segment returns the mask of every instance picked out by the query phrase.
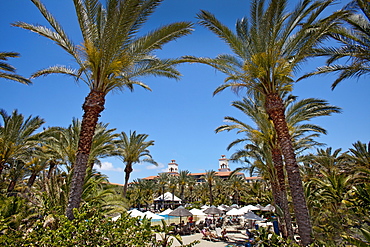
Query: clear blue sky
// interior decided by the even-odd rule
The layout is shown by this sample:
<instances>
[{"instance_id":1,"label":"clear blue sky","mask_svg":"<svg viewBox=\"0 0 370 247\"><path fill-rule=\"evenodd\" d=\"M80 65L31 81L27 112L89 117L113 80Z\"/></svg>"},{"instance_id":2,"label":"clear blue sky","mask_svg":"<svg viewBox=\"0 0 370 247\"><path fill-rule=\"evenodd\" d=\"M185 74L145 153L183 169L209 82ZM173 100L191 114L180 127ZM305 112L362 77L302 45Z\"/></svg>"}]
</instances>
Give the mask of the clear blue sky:
<instances>
[{"instance_id":1,"label":"clear blue sky","mask_svg":"<svg viewBox=\"0 0 370 247\"><path fill-rule=\"evenodd\" d=\"M176 160L180 170L188 170L192 172L201 172L218 169L218 160L223 154L229 157L235 150L226 151L227 144L239 137L234 132L215 134L214 129L222 124L224 116L232 116L250 122L248 118L242 115L230 105L231 101L240 99L228 90L214 97L212 95L214 89L223 82L224 75L204 65L191 64L178 67L184 77L179 81L162 78L143 78L142 80L152 88L152 93L138 88L132 93L128 92L109 94L106 99L106 108L100 120L120 132L133 130L148 134L150 140L155 140L155 145L149 149L153 157L160 165L156 167L146 164L135 165L131 180L157 174L162 171L172 159ZM327 129L328 134L317 140L326 143L328 147L347 149L356 141L368 142L370 138L369 92L370 87L369 78L343 81L333 92L330 88L335 76L322 76L307 79L296 84L293 94L301 99L311 97L321 98L343 109L342 114L314 119L314 123ZM82 115L81 107L89 89L84 83L76 84L71 77L52 75L47 77L35 79L33 86L27 86L0 78L1 93L0 106L9 113L16 109L25 116L33 115L43 117L47 123L43 126L58 126L67 127L74 117L81 119ZM12 51L21 53L21 57L8 61L17 68L17 73L27 77L36 70L53 65L73 65L72 59L60 48L45 38L19 28L11 27L10 22L23 21L30 23L46 24L43 18L29 0L7 0L0 2L0 28L2 36L0 40L0 51ZM235 21L249 14L249 0L165 0L145 26L145 30L150 30L164 24L179 21L189 21L196 22L195 15L202 9L210 11L227 26L234 27ZM177 57L184 55L206 56L213 57L221 53L230 53L227 47L211 32L196 24L193 34L167 45L157 55L164 58ZM42 0L45 5L64 27L76 44L81 42L79 31L74 12L72 0ZM112 158L103 161L101 172L108 175L111 182L124 183L123 165L120 160ZM316 59L302 66L301 73L311 71L317 66L322 65L324 61ZM332 9L339 9L343 4L338 4ZM233 170L239 164L229 164Z\"/></svg>"}]
</instances>

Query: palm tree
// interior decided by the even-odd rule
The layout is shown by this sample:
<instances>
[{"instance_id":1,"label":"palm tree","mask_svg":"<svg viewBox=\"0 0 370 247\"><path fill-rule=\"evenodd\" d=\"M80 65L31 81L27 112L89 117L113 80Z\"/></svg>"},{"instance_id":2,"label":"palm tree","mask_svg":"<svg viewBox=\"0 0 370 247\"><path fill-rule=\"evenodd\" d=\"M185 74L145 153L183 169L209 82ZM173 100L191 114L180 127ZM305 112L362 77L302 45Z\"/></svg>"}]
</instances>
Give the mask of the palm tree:
<instances>
[{"instance_id":1,"label":"palm tree","mask_svg":"<svg viewBox=\"0 0 370 247\"><path fill-rule=\"evenodd\" d=\"M238 151L232 155L232 159L238 160L242 158L250 157L255 160L255 164L259 169L264 178L270 181L275 203L283 210L287 229L287 236L293 238L293 230L291 226L291 219L288 205L285 180L284 164L281 151L279 147L275 130L271 121L259 102L244 97L242 101L235 101L231 104L233 106L251 118L257 127L252 126L232 117L225 117L225 121L230 123L217 127L216 132L236 130L238 134L245 134L245 138L239 138L228 145L228 150L239 143L246 142L251 144L245 145L245 149ZM302 151L319 143L313 142L312 138L316 137L321 133L326 134L325 130L318 125L306 123L313 118L321 116L328 116L334 113L339 113L340 109L325 102L327 101L311 98L295 101L297 97L289 96L284 98L286 109L285 114L296 152ZM311 132L315 133L307 135Z\"/></svg>"},{"instance_id":2,"label":"palm tree","mask_svg":"<svg viewBox=\"0 0 370 247\"><path fill-rule=\"evenodd\" d=\"M29 170L31 174L28 180L27 185L30 189L34 183L38 175L41 171L45 170L48 165L48 161L47 157L41 154L37 154L41 156L36 157L36 156L32 158L30 162L31 164L31 166L27 169Z\"/></svg>"},{"instance_id":3,"label":"palm tree","mask_svg":"<svg viewBox=\"0 0 370 247\"><path fill-rule=\"evenodd\" d=\"M174 204L173 206L174 202L175 192L177 188L178 184L178 178L172 175L169 176L168 187L172 195L172 199L171 202L172 204L171 208L174 209Z\"/></svg>"},{"instance_id":4,"label":"palm tree","mask_svg":"<svg viewBox=\"0 0 370 247\"><path fill-rule=\"evenodd\" d=\"M205 175L201 177L205 180L205 182L208 188L209 195L210 205L213 205L214 198L213 197L213 191L212 191L216 176L216 172L212 170L207 170Z\"/></svg>"},{"instance_id":5,"label":"palm tree","mask_svg":"<svg viewBox=\"0 0 370 247\"><path fill-rule=\"evenodd\" d=\"M81 130L81 121L74 118L71 123L67 128L57 127L48 128L48 137L45 142L45 147L46 151L49 155L49 162L51 166L51 171L57 164L62 164L66 165L68 169L72 169L76 161L76 155L79 137ZM95 164L99 165L100 161L99 159L114 155L113 151L115 150L115 138L120 135L113 133L116 129L108 129L108 125L101 122L99 122L96 127L93 138L88 162L90 169Z\"/></svg>"},{"instance_id":6,"label":"palm tree","mask_svg":"<svg viewBox=\"0 0 370 247\"><path fill-rule=\"evenodd\" d=\"M236 24L236 34L218 20L211 12L203 11L197 15L201 24L214 33L229 46L236 55L219 55L215 59L207 58L184 57L184 61L205 63L211 66L227 75L225 82L214 91L214 95L229 87L237 92L244 89L257 99L263 100L264 109L273 122L278 138L279 145L285 160L289 183L292 194L295 214L299 228L299 233L303 245L309 245L312 241L311 235L312 230L309 215L304 196L302 182L289 131L284 114L285 108L281 95L292 90L293 84L292 74L298 69L300 64L306 60L312 52L327 36L327 32L336 24L336 20L341 13L322 19L319 18L323 12L333 1L301 1L290 13L287 6L287 0L270 0L265 8L265 0L254 0L251 4L250 22L247 18L239 19Z\"/></svg>"},{"instance_id":7,"label":"palm tree","mask_svg":"<svg viewBox=\"0 0 370 247\"><path fill-rule=\"evenodd\" d=\"M117 139L116 141L115 138L119 137L119 133L115 133L113 132L117 130L115 128L111 129L108 129L108 123L106 124L99 122L94 133L93 142L91 148L89 160L90 168L93 168L94 164L98 166L100 166L100 159L113 156L115 151Z\"/></svg>"},{"instance_id":8,"label":"palm tree","mask_svg":"<svg viewBox=\"0 0 370 247\"><path fill-rule=\"evenodd\" d=\"M209 194L209 187L207 183L198 183L194 188L195 196L194 200L196 201L200 201L202 205L203 204L208 204L209 198L210 197L206 194Z\"/></svg>"},{"instance_id":9,"label":"palm tree","mask_svg":"<svg viewBox=\"0 0 370 247\"><path fill-rule=\"evenodd\" d=\"M244 181L243 177L237 176L233 176L229 178L229 182L230 188L233 194L233 198L235 199L235 203L238 205L239 205L241 194L240 194L243 189L243 188L245 185L245 179Z\"/></svg>"},{"instance_id":10,"label":"palm tree","mask_svg":"<svg viewBox=\"0 0 370 247\"><path fill-rule=\"evenodd\" d=\"M354 143L352 148L349 148L349 153L343 155L346 157L355 165L357 171L358 170L368 174L370 173L370 141L368 144L357 141L358 142ZM367 178L369 182L370 178L366 176L363 176L365 180Z\"/></svg>"},{"instance_id":11,"label":"palm tree","mask_svg":"<svg viewBox=\"0 0 370 247\"><path fill-rule=\"evenodd\" d=\"M136 134L136 131L130 132L128 136L125 132L121 132L117 144L116 156L120 158L125 165L125 181L124 185L123 196L126 197L128 183L130 175L133 170L133 164L143 162L148 162L157 165L157 163L153 160L149 150L147 148L154 145L154 140L147 141L148 135L146 134Z\"/></svg>"},{"instance_id":12,"label":"palm tree","mask_svg":"<svg viewBox=\"0 0 370 247\"><path fill-rule=\"evenodd\" d=\"M155 184L153 180L140 179L136 181L136 187L138 187L139 191L138 197L137 199L140 200L141 203L139 204L145 204L147 208L150 204L154 203L153 202L153 197L155 190Z\"/></svg>"},{"instance_id":13,"label":"palm tree","mask_svg":"<svg viewBox=\"0 0 370 247\"><path fill-rule=\"evenodd\" d=\"M0 78L3 78L19 82L27 85L32 84L32 82L30 80L23 77L19 75L15 74L16 69L12 66L2 61L7 61L9 57L10 58L14 58L19 57L19 53L11 52L0 52L0 70L6 71L4 72L0 71Z\"/></svg>"},{"instance_id":14,"label":"palm tree","mask_svg":"<svg viewBox=\"0 0 370 247\"><path fill-rule=\"evenodd\" d=\"M185 197L187 202L193 202L193 193L197 183L194 177L190 176L189 175L189 179L187 183L187 189L186 191L187 193Z\"/></svg>"},{"instance_id":15,"label":"palm tree","mask_svg":"<svg viewBox=\"0 0 370 247\"><path fill-rule=\"evenodd\" d=\"M347 25L347 26L342 25L332 30L331 36L337 41L341 43L341 47L328 47L316 50L314 55L321 56L328 56L327 65L322 67L317 68L317 71L307 74L300 78L301 79L314 75L336 72L339 73L338 78L332 83L332 90L341 82L345 79L353 78L357 78L370 73L370 57L369 53L370 47L370 8L368 0L354 0L343 9L351 12L347 15L345 15L343 19ZM343 65L337 64L332 64L343 58L346 58L347 64ZM362 11L362 15L358 13Z\"/></svg>"},{"instance_id":16,"label":"palm tree","mask_svg":"<svg viewBox=\"0 0 370 247\"><path fill-rule=\"evenodd\" d=\"M184 190L190 180L190 171L186 170L179 172L178 181L177 181L179 185L180 191L180 197L184 202Z\"/></svg>"},{"instance_id":17,"label":"palm tree","mask_svg":"<svg viewBox=\"0 0 370 247\"><path fill-rule=\"evenodd\" d=\"M73 219L73 209L79 207L84 179L95 128L101 113L104 109L106 95L113 91L128 89L132 91L135 84L149 90L151 89L145 84L138 81L138 77L151 75L179 79L180 73L174 68L176 59L159 59L152 54L155 50L160 49L167 43L190 33L192 24L185 22L179 22L164 26L141 37L137 37L140 29L162 0L108 0L105 6L97 0L74 0L74 5L83 40L79 45L75 45L60 25L39 0L31 0L35 5L51 27L51 28L19 22L14 23L13 25L35 32L50 39L71 55L79 67L75 69L64 66L54 66L38 71L32 75L33 78L56 73L69 75L78 80L84 81L89 87L90 91L82 107L84 112L81 129L68 207L66 213L69 219Z\"/></svg>"},{"instance_id":18,"label":"palm tree","mask_svg":"<svg viewBox=\"0 0 370 247\"><path fill-rule=\"evenodd\" d=\"M156 179L157 182L161 190L160 194L162 197L162 209L164 209L164 196L166 185L168 185L170 180L170 175L167 173L160 173Z\"/></svg>"},{"instance_id":19,"label":"palm tree","mask_svg":"<svg viewBox=\"0 0 370 247\"><path fill-rule=\"evenodd\" d=\"M4 168L11 164L18 159L23 159L25 163L28 159L28 155L25 154L30 154L32 149L36 148L42 139L43 135L43 132L36 133L37 130L44 124L44 120L39 117L34 117L30 116L26 119L22 114L18 114L18 110L13 110L12 115L8 115L5 110L0 110L0 115L2 118L3 122L2 126L0 123L0 176L2 173Z\"/></svg>"}]
</instances>

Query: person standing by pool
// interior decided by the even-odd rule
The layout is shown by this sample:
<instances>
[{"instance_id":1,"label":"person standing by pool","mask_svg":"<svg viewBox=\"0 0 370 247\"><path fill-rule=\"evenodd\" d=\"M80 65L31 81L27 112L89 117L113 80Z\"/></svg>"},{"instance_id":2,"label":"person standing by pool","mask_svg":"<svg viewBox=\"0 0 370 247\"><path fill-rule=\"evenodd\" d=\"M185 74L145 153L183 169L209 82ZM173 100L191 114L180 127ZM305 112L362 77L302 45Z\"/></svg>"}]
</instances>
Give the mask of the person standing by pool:
<instances>
[{"instance_id":1,"label":"person standing by pool","mask_svg":"<svg viewBox=\"0 0 370 247\"><path fill-rule=\"evenodd\" d=\"M193 216L189 216L188 219L188 223L191 227L192 226L194 225Z\"/></svg>"}]
</instances>

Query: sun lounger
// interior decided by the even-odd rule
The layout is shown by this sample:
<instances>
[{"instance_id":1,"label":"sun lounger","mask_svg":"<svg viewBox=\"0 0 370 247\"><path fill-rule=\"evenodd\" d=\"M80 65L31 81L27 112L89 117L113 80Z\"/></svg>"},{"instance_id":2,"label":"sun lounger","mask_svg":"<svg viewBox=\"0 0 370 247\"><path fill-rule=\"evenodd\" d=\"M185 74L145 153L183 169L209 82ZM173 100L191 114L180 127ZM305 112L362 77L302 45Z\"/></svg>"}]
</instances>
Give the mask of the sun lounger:
<instances>
[{"instance_id":1,"label":"sun lounger","mask_svg":"<svg viewBox=\"0 0 370 247\"><path fill-rule=\"evenodd\" d=\"M205 231L201 231L202 235L203 235L202 239L210 241L216 241L220 240L215 236L211 236L215 234L210 235L206 234L206 233Z\"/></svg>"}]
</instances>

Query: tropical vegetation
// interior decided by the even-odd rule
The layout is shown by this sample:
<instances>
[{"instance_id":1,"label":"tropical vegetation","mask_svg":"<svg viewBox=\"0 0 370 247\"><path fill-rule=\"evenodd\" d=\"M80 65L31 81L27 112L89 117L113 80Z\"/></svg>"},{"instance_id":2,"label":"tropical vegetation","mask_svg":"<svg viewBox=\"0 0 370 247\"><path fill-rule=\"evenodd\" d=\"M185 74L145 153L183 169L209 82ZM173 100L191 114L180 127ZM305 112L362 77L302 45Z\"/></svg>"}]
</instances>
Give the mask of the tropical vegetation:
<instances>
[{"instance_id":1,"label":"tropical vegetation","mask_svg":"<svg viewBox=\"0 0 370 247\"><path fill-rule=\"evenodd\" d=\"M226 54L219 55L215 58L207 58L185 57L185 61L203 63L209 65L226 74L225 83L215 89L214 95L228 88L238 92L243 90L257 101L261 101L264 110L272 121L277 137L278 144L285 163L285 169L289 183L295 215L303 245L309 245L312 241L311 234L312 228L309 214L305 199L303 187L296 156L294 149L285 114L285 108L282 96L292 91L294 82L293 75L302 63L306 61L314 49L318 47L329 34L329 30L337 24L337 19L341 16L341 12L332 14L324 19L321 15L324 11L333 1L300 1L293 10L289 12L287 0L268 1L267 7L264 0L253 0L251 4L251 9L249 17L238 20L236 24L236 34L219 21L212 13L203 10L197 15L200 24L209 29L229 46L234 55Z\"/></svg>"},{"instance_id":2,"label":"tropical vegetation","mask_svg":"<svg viewBox=\"0 0 370 247\"><path fill-rule=\"evenodd\" d=\"M369 72L369 6L366 0L353 1L338 12L325 16L324 12L333 1L302 1L292 10L287 10L287 0L252 0L250 17L237 20L235 33L222 23L210 12L203 10L197 15L200 24L214 33L231 48L233 55L220 55L215 58L185 56L180 59L159 59L153 53L165 44L190 33L193 24L186 22L172 23L140 37L137 33L162 0L108 0L105 6L97 0L73 0L83 40L82 44L76 46L69 38L62 27L39 0L31 0L52 28L19 22L12 25L35 32L50 39L65 50L75 60L77 67L54 66L35 72L31 78L57 73L69 75L86 83L90 90L83 105L84 114L81 121L73 118L69 126L45 126L45 120L39 116L26 116L14 109L10 115L2 108L0 113L0 246L170 246L176 238L181 244L181 236L170 234L171 230L165 223L153 227L150 220L132 217L127 214L128 208L151 209L155 198L168 191L179 196L188 208L203 205L237 204L241 205L274 204L283 236L272 235L264 228L255 233L258 246L296 246L293 226L298 226L298 234L303 246L368 246L370 241L370 143L355 141L348 150L335 149L317 141L317 137L326 134L326 130L314 122L316 118L340 113L341 109L321 99L310 98L298 100L297 96L291 95L295 81L293 77L303 61L316 56L328 56L327 65L300 78L339 71L339 77L333 84L333 88L344 79L363 76ZM126 89L133 90L135 84L149 90L149 85L137 80L142 76L153 75L179 79L180 73L175 67L182 62L196 62L206 64L226 74L225 83L215 89L215 95L229 87L237 92L246 91L241 100L233 101L232 105L252 121L253 125L232 116L225 116L226 123L217 128L215 132L236 131L237 139L228 145L228 149L240 147L230 159L241 164L228 179L219 178L214 170L207 170L204 176L195 181L188 170L179 171L176 176L161 172L154 180L138 179L128 183L135 163L146 162L156 164L149 149L154 143L147 135L110 128L108 123L99 122L100 113L104 110L105 98L110 92ZM95 169L108 156L123 160L126 183L122 186L110 183L108 177ZM16 74L15 68L5 62L0 62L0 77L27 84L31 81ZM262 179L248 184L238 173L244 171ZM18 57L18 53L1 52L0 60L5 61L9 58ZM339 47L326 47L324 40L333 39L339 42ZM156 232L162 239L152 238Z\"/></svg>"},{"instance_id":3,"label":"tropical vegetation","mask_svg":"<svg viewBox=\"0 0 370 247\"><path fill-rule=\"evenodd\" d=\"M17 74L16 73L16 68L9 64L3 61L7 61L10 58L16 58L20 56L20 54L15 52L0 52L0 78L2 78L19 82L27 85L31 84L31 81L28 79L24 77Z\"/></svg>"},{"instance_id":4,"label":"tropical vegetation","mask_svg":"<svg viewBox=\"0 0 370 247\"><path fill-rule=\"evenodd\" d=\"M73 209L79 207L83 190L83 184L92 144L92 139L100 114L104 109L106 95L113 91L134 90L135 84L149 90L149 86L138 80L139 77L152 75L178 79L181 74L175 69L176 59L159 59L154 55L154 51L162 48L166 43L191 33L192 24L188 22L180 22L166 25L139 37L138 32L149 17L162 1L160 0L108 0L105 5L95 0L73 1L83 40L82 45L76 45L67 35L63 28L46 8L40 0L31 0L49 24L51 28L40 25L34 25L19 21L12 25L32 31L51 40L67 52L76 61L77 69L59 65L39 70L32 75L33 78L54 74L66 74L84 82L89 87L90 91L82 107L84 112L82 119L81 128L73 173L72 182L66 214L69 219L73 219Z\"/></svg>"}]
</instances>

